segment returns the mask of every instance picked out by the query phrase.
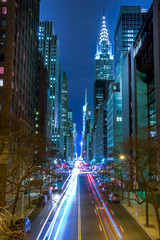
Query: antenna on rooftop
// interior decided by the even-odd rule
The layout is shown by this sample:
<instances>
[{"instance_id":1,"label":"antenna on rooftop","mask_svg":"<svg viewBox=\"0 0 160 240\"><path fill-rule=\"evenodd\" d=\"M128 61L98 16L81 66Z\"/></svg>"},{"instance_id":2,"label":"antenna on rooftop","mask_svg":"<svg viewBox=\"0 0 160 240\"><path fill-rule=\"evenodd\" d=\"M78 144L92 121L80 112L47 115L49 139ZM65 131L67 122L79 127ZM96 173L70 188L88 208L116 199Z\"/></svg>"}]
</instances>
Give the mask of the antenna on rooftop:
<instances>
[{"instance_id":1,"label":"antenna on rooftop","mask_svg":"<svg viewBox=\"0 0 160 240\"><path fill-rule=\"evenodd\" d=\"M105 16L105 0L103 0L103 16Z\"/></svg>"},{"instance_id":2,"label":"antenna on rooftop","mask_svg":"<svg viewBox=\"0 0 160 240\"><path fill-rule=\"evenodd\" d=\"M87 88L85 88L85 106L87 103Z\"/></svg>"}]
</instances>

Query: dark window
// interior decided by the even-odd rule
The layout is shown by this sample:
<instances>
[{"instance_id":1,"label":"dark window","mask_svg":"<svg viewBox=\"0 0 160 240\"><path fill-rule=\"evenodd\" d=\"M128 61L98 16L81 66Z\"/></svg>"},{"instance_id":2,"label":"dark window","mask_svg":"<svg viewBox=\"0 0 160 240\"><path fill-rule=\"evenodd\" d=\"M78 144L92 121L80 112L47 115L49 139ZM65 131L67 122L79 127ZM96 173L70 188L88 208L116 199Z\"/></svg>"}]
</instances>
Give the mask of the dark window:
<instances>
[{"instance_id":1,"label":"dark window","mask_svg":"<svg viewBox=\"0 0 160 240\"><path fill-rule=\"evenodd\" d=\"M6 25L6 19L2 19L2 26L5 27Z\"/></svg>"},{"instance_id":2,"label":"dark window","mask_svg":"<svg viewBox=\"0 0 160 240\"><path fill-rule=\"evenodd\" d=\"M0 61L3 62L4 62L4 54L0 54Z\"/></svg>"}]
</instances>

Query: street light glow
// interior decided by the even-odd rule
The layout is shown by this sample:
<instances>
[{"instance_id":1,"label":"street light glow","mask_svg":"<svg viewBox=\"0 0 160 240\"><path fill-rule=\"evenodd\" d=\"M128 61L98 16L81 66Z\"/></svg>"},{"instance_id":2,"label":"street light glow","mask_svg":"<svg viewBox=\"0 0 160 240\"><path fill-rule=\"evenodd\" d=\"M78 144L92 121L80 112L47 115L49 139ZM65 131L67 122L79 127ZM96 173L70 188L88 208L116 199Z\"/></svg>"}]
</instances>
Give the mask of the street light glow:
<instances>
[{"instance_id":1,"label":"street light glow","mask_svg":"<svg viewBox=\"0 0 160 240\"><path fill-rule=\"evenodd\" d=\"M120 159L123 160L125 159L125 156L124 155L120 155Z\"/></svg>"}]
</instances>

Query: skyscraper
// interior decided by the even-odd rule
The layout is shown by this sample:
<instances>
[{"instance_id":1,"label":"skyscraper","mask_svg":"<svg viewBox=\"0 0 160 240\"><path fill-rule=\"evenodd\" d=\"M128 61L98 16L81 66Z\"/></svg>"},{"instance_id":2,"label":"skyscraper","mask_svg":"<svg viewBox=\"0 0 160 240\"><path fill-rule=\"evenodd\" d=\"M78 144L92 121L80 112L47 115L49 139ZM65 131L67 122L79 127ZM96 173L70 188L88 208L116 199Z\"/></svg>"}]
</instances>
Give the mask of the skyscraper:
<instances>
[{"instance_id":1,"label":"skyscraper","mask_svg":"<svg viewBox=\"0 0 160 240\"><path fill-rule=\"evenodd\" d=\"M45 21L47 22L40 22L39 29L39 50L43 57L44 64L46 67L48 71L49 75L49 84L50 94L49 98L51 98L47 101L51 101L51 110L52 114L51 119L51 138L53 146L56 150L57 149L58 129L58 119L59 99L59 95L58 97L59 91L59 82L60 76L59 78L60 73L59 68L60 68L59 57L59 43L58 36L54 35L52 22L51 22Z\"/></svg>"},{"instance_id":2,"label":"skyscraper","mask_svg":"<svg viewBox=\"0 0 160 240\"><path fill-rule=\"evenodd\" d=\"M133 43L138 33L143 21L145 17L145 13L148 11L145 9L141 10L141 6L121 6L119 14L114 32L114 75L116 75L116 68L120 60L122 52L128 52L129 49L131 44Z\"/></svg>"},{"instance_id":3,"label":"skyscraper","mask_svg":"<svg viewBox=\"0 0 160 240\"><path fill-rule=\"evenodd\" d=\"M108 32L106 25L106 19L104 15L102 19L102 24L100 32L99 41L97 45L97 49L95 57L95 80L113 80L113 60L112 49L111 45L109 41L109 37Z\"/></svg>"},{"instance_id":4,"label":"skyscraper","mask_svg":"<svg viewBox=\"0 0 160 240\"><path fill-rule=\"evenodd\" d=\"M96 121L98 109L100 105L106 98L110 82L114 81L113 80L113 60L112 49L111 45L109 41L108 31L106 25L106 19L104 15L102 18L102 22L99 39L97 46L97 48L95 58L95 75L94 94L94 120Z\"/></svg>"},{"instance_id":5,"label":"skyscraper","mask_svg":"<svg viewBox=\"0 0 160 240\"><path fill-rule=\"evenodd\" d=\"M2 115L8 114L12 114L24 122L27 130L34 129L35 125L36 107L36 96L38 61L38 39L37 32L39 21L39 0L31 0L27 1L23 0L19 1L10 1L4 0L0 2L0 18L1 22L0 27L0 110ZM17 167L14 164L13 149L17 149L16 145L18 141L9 145L8 136L12 136L11 132L7 137L5 143L1 144L2 148L0 166L0 201L2 206L7 198L12 197L20 177L25 171L25 167L21 160L16 161L20 167L17 171ZM10 121L5 129L6 131L10 131L8 126L14 125L14 121ZM3 149L5 145L5 162L3 159ZM15 150L15 159L17 159L17 153ZM9 184L7 180L7 174L9 177ZM16 180L15 186L12 178ZM9 148L11 151L11 156L9 153ZM12 169L11 174L9 171ZM3 134L1 136L3 140Z\"/></svg>"},{"instance_id":6,"label":"skyscraper","mask_svg":"<svg viewBox=\"0 0 160 240\"><path fill-rule=\"evenodd\" d=\"M89 160L89 155L90 155L89 151L91 151L90 149L91 141L91 137L89 136L90 134L90 124L92 117L91 105L87 102L87 89L85 89L85 105L83 107L83 128L82 135L83 147L83 151L82 156L83 154L83 159L88 160Z\"/></svg>"},{"instance_id":7,"label":"skyscraper","mask_svg":"<svg viewBox=\"0 0 160 240\"><path fill-rule=\"evenodd\" d=\"M37 30L39 22L39 0L31 1L26 1L0 1L0 16L2 24L0 26L0 31L1 35L0 40L0 110L4 110L6 112L14 113L25 121L31 126L34 127L34 120L36 112L36 87L38 63L38 41Z\"/></svg>"},{"instance_id":8,"label":"skyscraper","mask_svg":"<svg viewBox=\"0 0 160 240\"><path fill-rule=\"evenodd\" d=\"M61 121L62 125L61 125L63 137L61 144L61 152L63 152L64 159L65 157L66 159L66 153L67 149L66 148L67 140L68 124L67 126L68 120L68 84L67 77L65 72L63 72L62 90L62 117Z\"/></svg>"},{"instance_id":9,"label":"skyscraper","mask_svg":"<svg viewBox=\"0 0 160 240\"><path fill-rule=\"evenodd\" d=\"M141 6L121 6L114 33L114 78L115 82L110 87L109 96L107 105L108 111L107 116L108 120L107 127L108 131L107 133L108 139L107 137L108 145L108 154L110 154L112 150L118 144L122 141L122 93L123 95L122 88L123 88L122 83L122 66L125 56L130 48L136 37L145 16L146 10L141 11ZM108 155L108 159L112 160L114 159L110 159ZM124 88L125 90L125 85Z\"/></svg>"}]
</instances>

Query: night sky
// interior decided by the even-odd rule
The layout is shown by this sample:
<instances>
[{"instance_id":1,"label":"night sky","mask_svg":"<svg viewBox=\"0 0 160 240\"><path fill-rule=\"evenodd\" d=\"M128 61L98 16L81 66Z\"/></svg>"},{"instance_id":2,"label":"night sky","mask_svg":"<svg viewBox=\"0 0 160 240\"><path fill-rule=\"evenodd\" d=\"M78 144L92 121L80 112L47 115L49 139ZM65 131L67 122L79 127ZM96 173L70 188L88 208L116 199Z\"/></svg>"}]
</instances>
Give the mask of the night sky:
<instances>
[{"instance_id":1,"label":"night sky","mask_svg":"<svg viewBox=\"0 0 160 240\"><path fill-rule=\"evenodd\" d=\"M73 111L73 119L77 124L78 141L77 144L79 150L82 128L82 108L84 104L85 87L88 91L88 101L93 107L93 86L95 78L95 70L94 59L96 51L96 46L99 36L103 12L103 0L41 0L40 17L40 21L52 21L54 26L55 34L59 36L60 48L60 55L61 69L66 72L68 80L69 96L69 106ZM140 5L144 8L150 9L152 0L106 0L105 5L105 14L107 21L107 26L109 33L110 42L113 44L114 29L121 5Z\"/></svg>"}]
</instances>

